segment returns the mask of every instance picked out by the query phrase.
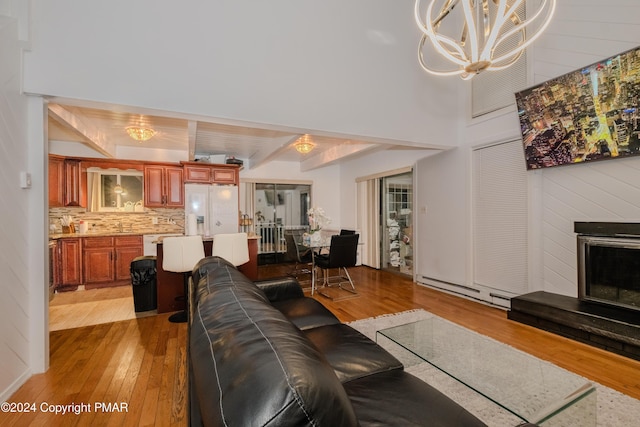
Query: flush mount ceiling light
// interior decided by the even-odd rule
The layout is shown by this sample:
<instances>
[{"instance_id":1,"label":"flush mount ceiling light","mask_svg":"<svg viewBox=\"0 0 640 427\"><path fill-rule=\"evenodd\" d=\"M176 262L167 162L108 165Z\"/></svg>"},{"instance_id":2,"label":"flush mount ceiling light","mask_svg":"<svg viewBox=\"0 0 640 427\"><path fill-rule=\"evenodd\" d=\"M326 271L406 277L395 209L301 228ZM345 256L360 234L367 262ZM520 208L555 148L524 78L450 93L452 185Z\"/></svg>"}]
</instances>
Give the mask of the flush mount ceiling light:
<instances>
[{"instance_id":1,"label":"flush mount ceiling light","mask_svg":"<svg viewBox=\"0 0 640 427\"><path fill-rule=\"evenodd\" d=\"M129 136L133 139L137 141L142 142L146 141L153 137L156 133L156 131L150 128L139 126L130 126L126 128L126 130Z\"/></svg>"},{"instance_id":2,"label":"flush mount ceiling light","mask_svg":"<svg viewBox=\"0 0 640 427\"><path fill-rule=\"evenodd\" d=\"M311 136L307 134L303 134L294 144L294 146L298 152L302 154L306 154L313 150L315 146L315 145L311 140Z\"/></svg>"},{"instance_id":3,"label":"flush mount ceiling light","mask_svg":"<svg viewBox=\"0 0 640 427\"><path fill-rule=\"evenodd\" d=\"M113 188L114 193L119 194L123 194L124 192L124 191L123 187L119 184L118 184Z\"/></svg>"},{"instance_id":4,"label":"flush mount ceiling light","mask_svg":"<svg viewBox=\"0 0 640 427\"><path fill-rule=\"evenodd\" d=\"M520 57L525 48L538 38L547 27L555 10L557 0L432 0L422 16L421 11L422 0L415 0L415 18L418 26L423 33L418 50L420 64L424 70L432 74L443 76L458 75L467 81L483 71L504 69L515 63ZM430 46L445 58L449 67L442 69L432 63L436 60L430 59L431 65L426 64L424 52ZM427 39L432 43L425 46Z\"/></svg>"}]
</instances>

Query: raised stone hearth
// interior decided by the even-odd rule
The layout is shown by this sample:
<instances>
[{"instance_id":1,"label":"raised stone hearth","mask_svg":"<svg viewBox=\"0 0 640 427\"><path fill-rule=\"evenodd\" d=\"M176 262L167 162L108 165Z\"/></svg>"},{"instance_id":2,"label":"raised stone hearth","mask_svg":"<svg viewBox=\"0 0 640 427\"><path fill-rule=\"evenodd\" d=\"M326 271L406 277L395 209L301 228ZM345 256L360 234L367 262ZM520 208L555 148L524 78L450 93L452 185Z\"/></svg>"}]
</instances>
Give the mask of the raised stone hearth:
<instances>
[{"instance_id":1,"label":"raised stone hearth","mask_svg":"<svg viewBox=\"0 0 640 427\"><path fill-rule=\"evenodd\" d=\"M508 313L508 318L526 324L631 358L640 360L640 316L637 310L628 310L596 303L584 301L574 298L542 291L538 291L516 297L511 299L511 309Z\"/></svg>"}]
</instances>

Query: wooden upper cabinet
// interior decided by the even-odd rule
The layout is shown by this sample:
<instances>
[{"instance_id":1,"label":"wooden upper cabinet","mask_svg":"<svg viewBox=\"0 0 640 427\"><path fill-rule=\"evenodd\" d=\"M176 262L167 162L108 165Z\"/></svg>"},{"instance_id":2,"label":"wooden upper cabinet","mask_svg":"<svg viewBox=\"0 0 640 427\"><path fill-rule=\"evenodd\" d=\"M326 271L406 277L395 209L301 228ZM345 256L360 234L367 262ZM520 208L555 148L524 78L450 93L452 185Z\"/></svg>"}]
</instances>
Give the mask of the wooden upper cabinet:
<instances>
[{"instance_id":1,"label":"wooden upper cabinet","mask_svg":"<svg viewBox=\"0 0 640 427\"><path fill-rule=\"evenodd\" d=\"M216 167L212 168L212 183L223 184L233 184L237 185L239 182L239 176L238 167L234 166L232 169L228 168L218 168Z\"/></svg>"},{"instance_id":2,"label":"wooden upper cabinet","mask_svg":"<svg viewBox=\"0 0 640 427\"><path fill-rule=\"evenodd\" d=\"M80 160L72 159L65 159L64 164L64 186L65 190L64 193L65 206L82 206L81 199L83 194L81 180L82 177L81 172L81 164Z\"/></svg>"},{"instance_id":3,"label":"wooden upper cabinet","mask_svg":"<svg viewBox=\"0 0 640 427\"><path fill-rule=\"evenodd\" d=\"M211 181L211 172L210 167L206 166L196 165L188 165L184 164L184 175L185 183L202 183L209 184Z\"/></svg>"},{"instance_id":4,"label":"wooden upper cabinet","mask_svg":"<svg viewBox=\"0 0 640 427\"><path fill-rule=\"evenodd\" d=\"M49 207L60 207L64 206L64 181L65 177L64 168L64 158L54 155L49 156L48 169Z\"/></svg>"},{"instance_id":5,"label":"wooden upper cabinet","mask_svg":"<svg viewBox=\"0 0 640 427\"><path fill-rule=\"evenodd\" d=\"M144 203L146 207L162 207L164 200L164 187L163 180L164 168L161 166L146 165L144 168Z\"/></svg>"},{"instance_id":6,"label":"wooden upper cabinet","mask_svg":"<svg viewBox=\"0 0 640 427\"><path fill-rule=\"evenodd\" d=\"M184 176L185 183L223 184L230 184L237 185L239 182L239 165L215 164L209 164L198 162L181 162L184 168L185 178Z\"/></svg>"},{"instance_id":7,"label":"wooden upper cabinet","mask_svg":"<svg viewBox=\"0 0 640 427\"><path fill-rule=\"evenodd\" d=\"M76 206L86 207L86 174L83 174L81 160L77 159L70 159L50 154L49 159L48 183L49 193L49 207Z\"/></svg>"},{"instance_id":8,"label":"wooden upper cabinet","mask_svg":"<svg viewBox=\"0 0 640 427\"><path fill-rule=\"evenodd\" d=\"M183 168L179 166L173 167L166 167L166 207L184 207L184 175Z\"/></svg>"},{"instance_id":9,"label":"wooden upper cabinet","mask_svg":"<svg viewBox=\"0 0 640 427\"><path fill-rule=\"evenodd\" d=\"M184 207L184 187L183 168L180 166L174 166L154 164L146 164L144 167L144 195L146 207Z\"/></svg>"}]
</instances>

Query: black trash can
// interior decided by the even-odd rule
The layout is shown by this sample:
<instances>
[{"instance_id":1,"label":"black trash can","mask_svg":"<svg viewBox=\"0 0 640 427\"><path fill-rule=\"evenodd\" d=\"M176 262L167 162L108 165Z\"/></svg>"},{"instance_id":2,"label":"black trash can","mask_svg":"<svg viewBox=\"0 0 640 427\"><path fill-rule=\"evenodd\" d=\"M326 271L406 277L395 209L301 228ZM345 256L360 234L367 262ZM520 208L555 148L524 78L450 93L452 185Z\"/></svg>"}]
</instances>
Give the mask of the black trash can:
<instances>
[{"instance_id":1,"label":"black trash can","mask_svg":"<svg viewBox=\"0 0 640 427\"><path fill-rule=\"evenodd\" d=\"M156 261L156 256L141 256L134 259L130 265L131 280L133 293L135 312L143 312L157 309Z\"/></svg>"}]
</instances>

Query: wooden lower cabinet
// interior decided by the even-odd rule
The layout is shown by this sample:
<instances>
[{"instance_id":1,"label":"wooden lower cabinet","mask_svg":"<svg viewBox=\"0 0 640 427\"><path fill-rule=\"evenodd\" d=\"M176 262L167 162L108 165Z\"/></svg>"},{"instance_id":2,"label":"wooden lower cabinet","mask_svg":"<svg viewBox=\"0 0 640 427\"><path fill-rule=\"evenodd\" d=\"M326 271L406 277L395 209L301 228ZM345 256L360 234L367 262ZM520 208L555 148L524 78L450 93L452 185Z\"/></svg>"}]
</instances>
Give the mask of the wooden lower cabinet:
<instances>
[{"instance_id":1,"label":"wooden lower cabinet","mask_svg":"<svg viewBox=\"0 0 640 427\"><path fill-rule=\"evenodd\" d=\"M116 243L114 249L115 258L114 262L115 272L115 281L125 281L129 284L131 279L130 268L131 262L136 258L143 255L142 237L138 237L138 241L134 244L130 241L124 240L120 240L123 238L116 238Z\"/></svg>"},{"instance_id":2,"label":"wooden lower cabinet","mask_svg":"<svg viewBox=\"0 0 640 427\"><path fill-rule=\"evenodd\" d=\"M84 284L87 289L111 286L125 285L130 283L130 264L133 259L142 255L143 251L142 240L142 236L118 236L114 237L88 237L84 238L83 250L83 258Z\"/></svg>"},{"instance_id":3,"label":"wooden lower cabinet","mask_svg":"<svg viewBox=\"0 0 640 427\"><path fill-rule=\"evenodd\" d=\"M82 283L82 246L80 238L66 238L59 241L56 248L58 252L57 261L58 263L56 283L57 281L56 291L63 291L76 290Z\"/></svg>"}]
</instances>

